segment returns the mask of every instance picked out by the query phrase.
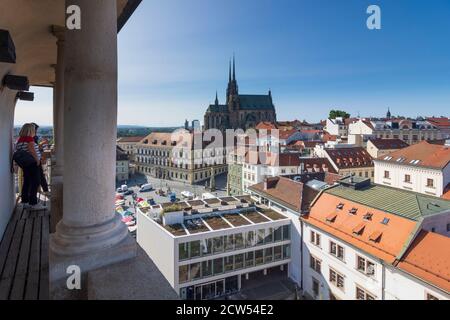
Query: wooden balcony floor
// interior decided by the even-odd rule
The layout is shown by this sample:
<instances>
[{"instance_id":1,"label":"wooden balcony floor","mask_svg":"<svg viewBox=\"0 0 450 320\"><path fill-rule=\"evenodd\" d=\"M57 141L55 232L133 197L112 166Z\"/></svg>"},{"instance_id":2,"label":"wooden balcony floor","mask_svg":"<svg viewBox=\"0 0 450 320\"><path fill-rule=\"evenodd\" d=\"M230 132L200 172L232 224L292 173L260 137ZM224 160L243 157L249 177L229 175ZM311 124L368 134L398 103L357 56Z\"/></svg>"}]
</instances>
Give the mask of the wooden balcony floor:
<instances>
[{"instance_id":1,"label":"wooden balcony floor","mask_svg":"<svg viewBox=\"0 0 450 320\"><path fill-rule=\"evenodd\" d=\"M45 300L49 299L49 275L48 260L49 238L49 210L31 211L24 209L19 205L16 209L8 225L0 244L0 300Z\"/></svg>"}]
</instances>

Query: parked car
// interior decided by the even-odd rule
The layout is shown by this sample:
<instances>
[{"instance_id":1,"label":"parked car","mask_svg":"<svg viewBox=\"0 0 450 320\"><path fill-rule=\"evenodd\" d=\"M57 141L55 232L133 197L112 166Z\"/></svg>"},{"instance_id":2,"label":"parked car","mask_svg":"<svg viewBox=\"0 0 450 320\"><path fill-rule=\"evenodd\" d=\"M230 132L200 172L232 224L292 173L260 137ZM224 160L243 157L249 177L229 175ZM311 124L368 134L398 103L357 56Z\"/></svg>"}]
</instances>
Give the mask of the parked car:
<instances>
[{"instance_id":1,"label":"parked car","mask_svg":"<svg viewBox=\"0 0 450 320\"><path fill-rule=\"evenodd\" d=\"M187 198L193 198L194 196L194 194L192 192L188 191L182 191L181 193L182 197Z\"/></svg>"},{"instance_id":2,"label":"parked car","mask_svg":"<svg viewBox=\"0 0 450 320\"><path fill-rule=\"evenodd\" d=\"M124 192L125 197L126 196L129 195L133 195L134 193L134 191L130 189Z\"/></svg>"},{"instance_id":3,"label":"parked car","mask_svg":"<svg viewBox=\"0 0 450 320\"><path fill-rule=\"evenodd\" d=\"M149 204L153 206L154 205L156 205L156 203L153 198L149 198L147 201Z\"/></svg>"},{"instance_id":4,"label":"parked car","mask_svg":"<svg viewBox=\"0 0 450 320\"><path fill-rule=\"evenodd\" d=\"M153 190L153 188L151 184L146 184L142 185L139 191L140 192L147 192Z\"/></svg>"},{"instance_id":5,"label":"parked car","mask_svg":"<svg viewBox=\"0 0 450 320\"><path fill-rule=\"evenodd\" d=\"M172 192L173 193L168 194L169 198L171 202L175 202L177 201L176 194Z\"/></svg>"},{"instance_id":6,"label":"parked car","mask_svg":"<svg viewBox=\"0 0 450 320\"><path fill-rule=\"evenodd\" d=\"M121 189L123 188L118 187L120 188L117 188L116 193L121 194L122 194L125 192Z\"/></svg>"}]
</instances>

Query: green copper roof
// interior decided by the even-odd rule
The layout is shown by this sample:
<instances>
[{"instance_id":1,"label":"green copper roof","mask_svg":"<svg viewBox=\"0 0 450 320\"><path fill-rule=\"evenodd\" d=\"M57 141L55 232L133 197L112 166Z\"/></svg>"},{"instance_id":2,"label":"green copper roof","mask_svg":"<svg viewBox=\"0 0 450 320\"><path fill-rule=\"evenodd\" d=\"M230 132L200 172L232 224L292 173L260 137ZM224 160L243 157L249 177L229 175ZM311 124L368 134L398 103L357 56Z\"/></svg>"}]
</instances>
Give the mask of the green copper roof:
<instances>
[{"instance_id":1,"label":"green copper roof","mask_svg":"<svg viewBox=\"0 0 450 320\"><path fill-rule=\"evenodd\" d=\"M269 95L239 95L239 99L240 107L241 110L273 110L274 108L271 98Z\"/></svg>"},{"instance_id":2,"label":"green copper roof","mask_svg":"<svg viewBox=\"0 0 450 320\"><path fill-rule=\"evenodd\" d=\"M435 197L379 185L374 185L358 190L340 185L326 190L325 193L331 194L363 205L415 220L428 216L441 213L450 210L450 201Z\"/></svg>"}]
</instances>

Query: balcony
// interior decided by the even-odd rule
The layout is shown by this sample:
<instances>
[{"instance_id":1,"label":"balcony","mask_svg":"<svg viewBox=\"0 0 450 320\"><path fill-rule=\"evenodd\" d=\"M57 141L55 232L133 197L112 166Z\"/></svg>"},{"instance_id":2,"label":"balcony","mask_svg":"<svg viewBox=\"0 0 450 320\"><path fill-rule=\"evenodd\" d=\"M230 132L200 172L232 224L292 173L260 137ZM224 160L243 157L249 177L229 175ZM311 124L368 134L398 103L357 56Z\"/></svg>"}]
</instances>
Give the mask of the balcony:
<instances>
[{"instance_id":1,"label":"balcony","mask_svg":"<svg viewBox=\"0 0 450 320\"><path fill-rule=\"evenodd\" d=\"M117 34L134 12L142 0L94 1L72 0L71 4L78 6L82 14L82 28L73 30L65 28L66 8L64 0L41 1L37 7L32 0L1 0L0 29L8 31L14 45L2 43L0 62L0 79L9 74L26 77L31 86L53 87L54 166L51 171L51 196L47 203L49 210L31 212L17 205L13 174L10 170L16 97L20 90L2 87L0 91L0 257L0 299L177 299L177 295L153 263L138 245L114 210L114 195L117 119ZM66 281L70 275L68 267L78 266L81 286L80 290L68 290ZM16 60L4 56L14 51Z\"/></svg>"}]
</instances>

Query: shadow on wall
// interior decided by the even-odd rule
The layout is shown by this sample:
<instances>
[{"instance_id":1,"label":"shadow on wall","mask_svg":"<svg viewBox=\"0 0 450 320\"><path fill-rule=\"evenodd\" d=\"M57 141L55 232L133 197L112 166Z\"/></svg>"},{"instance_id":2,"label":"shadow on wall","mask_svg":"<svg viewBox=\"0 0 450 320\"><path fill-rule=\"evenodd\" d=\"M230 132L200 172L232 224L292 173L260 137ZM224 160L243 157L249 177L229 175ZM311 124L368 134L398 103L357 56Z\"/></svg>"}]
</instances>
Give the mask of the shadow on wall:
<instances>
[{"instance_id":1,"label":"shadow on wall","mask_svg":"<svg viewBox=\"0 0 450 320\"><path fill-rule=\"evenodd\" d=\"M1 239L14 209L15 197L13 175L11 172L11 165L12 149L13 135L14 113L16 103L15 98L17 92L4 87L0 88L0 239ZM3 79L4 75L9 71L6 66L0 66L0 79Z\"/></svg>"},{"instance_id":2,"label":"shadow on wall","mask_svg":"<svg viewBox=\"0 0 450 320\"><path fill-rule=\"evenodd\" d=\"M329 269L325 270L323 263L321 266L320 273L315 271L311 267L311 254L308 247L304 245L303 248L303 292L304 296L309 299L318 300L330 300L330 295L332 292L327 280Z\"/></svg>"}]
</instances>

